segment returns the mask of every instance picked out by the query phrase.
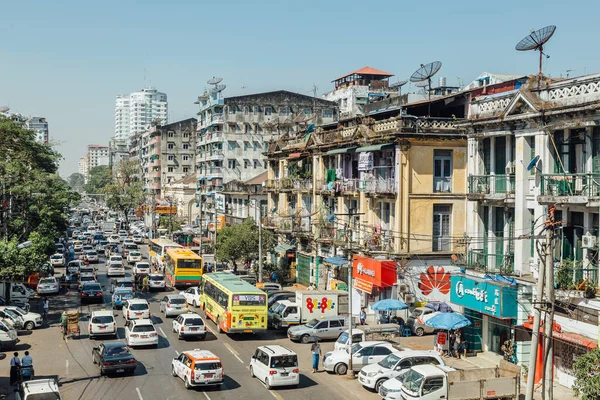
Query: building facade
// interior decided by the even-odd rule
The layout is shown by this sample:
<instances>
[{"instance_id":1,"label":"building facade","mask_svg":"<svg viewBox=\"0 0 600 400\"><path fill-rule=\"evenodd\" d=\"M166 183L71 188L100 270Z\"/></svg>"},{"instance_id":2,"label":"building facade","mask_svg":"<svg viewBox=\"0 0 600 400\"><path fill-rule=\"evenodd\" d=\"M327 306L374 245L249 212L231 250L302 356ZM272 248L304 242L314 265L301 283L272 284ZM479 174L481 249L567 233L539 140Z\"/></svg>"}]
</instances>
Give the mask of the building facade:
<instances>
[{"instance_id":1,"label":"building facade","mask_svg":"<svg viewBox=\"0 0 600 400\"><path fill-rule=\"evenodd\" d=\"M34 131L36 135L36 141L42 143L47 144L49 140L49 130L48 123L45 117L34 116L29 118L25 121L25 125L27 129Z\"/></svg>"},{"instance_id":2,"label":"building facade","mask_svg":"<svg viewBox=\"0 0 600 400\"><path fill-rule=\"evenodd\" d=\"M164 126L168 120L168 103L166 94L158 91L154 88L150 87L129 94L117 96L115 106L115 139L126 139L138 133L146 132L154 122Z\"/></svg>"},{"instance_id":3,"label":"building facade","mask_svg":"<svg viewBox=\"0 0 600 400\"><path fill-rule=\"evenodd\" d=\"M112 137L109 143L108 160L108 166L115 174L122 160L129 157L129 145L130 139Z\"/></svg>"},{"instance_id":4,"label":"building facade","mask_svg":"<svg viewBox=\"0 0 600 400\"><path fill-rule=\"evenodd\" d=\"M101 145L88 145L87 149L87 153L88 171L95 167L100 166L109 166L109 147Z\"/></svg>"},{"instance_id":5,"label":"building facade","mask_svg":"<svg viewBox=\"0 0 600 400\"><path fill-rule=\"evenodd\" d=\"M88 170L88 163L87 154L80 158L78 165L78 173L84 176L85 181L87 182Z\"/></svg>"}]
</instances>

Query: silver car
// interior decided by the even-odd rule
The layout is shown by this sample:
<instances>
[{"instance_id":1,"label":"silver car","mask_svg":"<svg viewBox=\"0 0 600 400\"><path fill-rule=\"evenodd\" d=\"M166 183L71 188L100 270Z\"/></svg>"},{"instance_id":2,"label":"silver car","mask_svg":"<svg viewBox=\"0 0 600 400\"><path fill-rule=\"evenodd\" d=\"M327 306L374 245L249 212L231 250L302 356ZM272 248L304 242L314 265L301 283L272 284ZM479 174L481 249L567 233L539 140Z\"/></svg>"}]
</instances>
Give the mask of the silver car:
<instances>
[{"instance_id":1,"label":"silver car","mask_svg":"<svg viewBox=\"0 0 600 400\"><path fill-rule=\"evenodd\" d=\"M164 296L160 303L160 312L164 312L166 317L180 315L189 312L187 302L184 296L179 294L176 294Z\"/></svg>"},{"instance_id":2,"label":"silver car","mask_svg":"<svg viewBox=\"0 0 600 400\"><path fill-rule=\"evenodd\" d=\"M311 341L311 338L317 337L320 339L334 339L347 329L346 323L344 317L327 317L322 319L313 319L305 324L293 326L288 329L287 334L288 338L293 341L300 341L303 343L307 343Z\"/></svg>"}]
</instances>

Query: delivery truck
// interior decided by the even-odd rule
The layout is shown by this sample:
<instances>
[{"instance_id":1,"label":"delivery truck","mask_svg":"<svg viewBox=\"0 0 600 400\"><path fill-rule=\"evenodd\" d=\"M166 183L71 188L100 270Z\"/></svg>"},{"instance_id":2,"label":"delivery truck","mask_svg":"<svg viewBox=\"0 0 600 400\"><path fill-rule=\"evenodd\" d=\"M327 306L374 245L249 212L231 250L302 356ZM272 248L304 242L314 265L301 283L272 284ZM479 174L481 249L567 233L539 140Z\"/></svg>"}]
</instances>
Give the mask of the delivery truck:
<instances>
[{"instance_id":1,"label":"delivery truck","mask_svg":"<svg viewBox=\"0 0 600 400\"><path fill-rule=\"evenodd\" d=\"M286 300L281 301L276 313L272 313L273 321L271 325L276 329L286 328L293 325L304 324L313 319L319 319L331 316L345 315L348 311L348 307L347 292L334 290L329 291L315 290L302 290L296 292L296 297L294 301Z\"/></svg>"},{"instance_id":2,"label":"delivery truck","mask_svg":"<svg viewBox=\"0 0 600 400\"><path fill-rule=\"evenodd\" d=\"M6 301L26 304L29 300L29 298L33 296L34 292L26 287L23 283L19 283L6 281L0 281L0 296L4 298Z\"/></svg>"}]
</instances>

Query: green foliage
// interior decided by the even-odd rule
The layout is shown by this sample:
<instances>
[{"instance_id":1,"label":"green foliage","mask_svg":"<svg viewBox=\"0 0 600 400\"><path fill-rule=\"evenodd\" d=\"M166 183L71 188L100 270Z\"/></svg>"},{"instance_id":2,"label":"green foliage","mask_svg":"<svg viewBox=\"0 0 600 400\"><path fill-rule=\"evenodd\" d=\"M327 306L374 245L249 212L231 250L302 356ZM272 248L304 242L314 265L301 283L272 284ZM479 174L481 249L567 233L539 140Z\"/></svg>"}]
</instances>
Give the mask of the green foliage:
<instances>
[{"instance_id":1,"label":"green foliage","mask_svg":"<svg viewBox=\"0 0 600 400\"><path fill-rule=\"evenodd\" d=\"M183 223L177 220L175 214L174 216L173 214L171 223L172 225L172 232L178 231L181 230L182 224ZM160 216L159 223L159 228L166 228L168 229L170 225L169 216Z\"/></svg>"},{"instance_id":2,"label":"green foliage","mask_svg":"<svg viewBox=\"0 0 600 400\"><path fill-rule=\"evenodd\" d=\"M88 181L84 186L85 191L89 194L93 194L102 193L105 188L113 182L112 172L107 166L101 165L103 166L99 166L91 168L89 172Z\"/></svg>"},{"instance_id":3,"label":"green foliage","mask_svg":"<svg viewBox=\"0 0 600 400\"><path fill-rule=\"evenodd\" d=\"M573 369L575 378L575 382L572 388L576 396L581 396L581 400L597 400L600 392L600 348L594 348L594 349L585 354L578 357L574 364Z\"/></svg>"},{"instance_id":4,"label":"green foliage","mask_svg":"<svg viewBox=\"0 0 600 400\"><path fill-rule=\"evenodd\" d=\"M67 184L74 190L79 192L83 191L85 183L85 179L83 175L79 173L72 173L67 179Z\"/></svg>"},{"instance_id":5,"label":"green foliage","mask_svg":"<svg viewBox=\"0 0 600 400\"><path fill-rule=\"evenodd\" d=\"M23 128L22 124L0 116L0 192L0 275L5 277L24 278L27 274L37 271L52 253L55 242L67 226L66 209L80 201L80 195L71 191L67 183L58 176L57 172L60 155L49 146L36 142L34 133ZM18 243L30 240L34 246L21 250L17 250Z\"/></svg>"},{"instance_id":6,"label":"green foliage","mask_svg":"<svg viewBox=\"0 0 600 400\"><path fill-rule=\"evenodd\" d=\"M255 223L254 219L248 218L241 224L227 225L222 230L217 233L217 247L216 254L218 259L224 261L234 261L249 262L254 259L258 259L259 239L258 227ZM262 231L263 256L265 256L275 243L275 237L271 231L264 229Z\"/></svg>"},{"instance_id":7,"label":"green foliage","mask_svg":"<svg viewBox=\"0 0 600 400\"><path fill-rule=\"evenodd\" d=\"M128 211L139 207L144 203L145 197L142 183L135 178L139 172L139 161L131 159L127 159L122 161L116 172L116 177L110 185L106 186L104 190L106 205L111 208L123 212L128 223Z\"/></svg>"}]
</instances>

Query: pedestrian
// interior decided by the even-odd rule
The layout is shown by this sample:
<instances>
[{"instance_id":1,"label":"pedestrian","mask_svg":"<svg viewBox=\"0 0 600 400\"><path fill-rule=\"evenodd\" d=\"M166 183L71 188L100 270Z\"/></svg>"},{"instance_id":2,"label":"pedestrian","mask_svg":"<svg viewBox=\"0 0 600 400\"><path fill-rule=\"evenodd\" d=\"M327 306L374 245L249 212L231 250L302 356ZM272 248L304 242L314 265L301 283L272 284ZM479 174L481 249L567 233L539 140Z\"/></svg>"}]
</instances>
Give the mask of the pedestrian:
<instances>
[{"instance_id":1,"label":"pedestrian","mask_svg":"<svg viewBox=\"0 0 600 400\"><path fill-rule=\"evenodd\" d=\"M13 357L10 361L10 384L11 386L17 384L19 380L19 373L21 365L21 362L18 356L19 356L18 352L14 352Z\"/></svg>"},{"instance_id":2,"label":"pedestrian","mask_svg":"<svg viewBox=\"0 0 600 400\"><path fill-rule=\"evenodd\" d=\"M465 359L466 357L467 349L467 345L466 341L462 338L460 338L458 344L456 355L458 359L460 359L462 354Z\"/></svg>"},{"instance_id":3,"label":"pedestrian","mask_svg":"<svg viewBox=\"0 0 600 400\"><path fill-rule=\"evenodd\" d=\"M366 313L364 308L361 308L360 315L359 313L360 323L361 325L365 325L366 323Z\"/></svg>"},{"instance_id":4,"label":"pedestrian","mask_svg":"<svg viewBox=\"0 0 600 400\"><path fill-rule=\"evenodd\" d=\"M67 332L67 322L68 320L66 312L63 311L62 315L61 313L61 328L63 335L63 340L66 336Z\"/></svg>"},{"instance_id":5,"label":"pedestrian","mask_svg":"<svg viewBox=\"0 0 600 400\"><path fill-rule=\"evenodd\" d=\"M237 265L234 261L233 266L233 273L235 274L237 271Z\"/></svg>"},{"instance_id":6,"label":"pedestrian","mask_svg":"<svg viewBox=\"0 0 600 400\"><path fill-rule=\"evenodd\" d=\"M318 371L319 360L321 356L321 350L320 345L317 338L311 346L312 360L312 373L314 373Z\"/></svg>"},{"instance_id":7,"label":"pedestrian","mask_svg":"<svg viewBox=\"0 0 600 400\"><path fill-rule=\"evenodd\" d=\"M456 335L455 331L451 330L449 333L449 338L448 355L449 357L453 357L455 356L454 352L454 348L456 340Z\"/></svg>"},{"instance_id":8,"label":"pedestrian","mask_svg":"<svg viewBox=\"0 0 600 400\"><path fill-rule=\"evenodd\" d=\"M208 263L207 268L207 272L209 273L213 272L212 269L212 264Z\"/></svg>"},{"instance_id":9,"label":"pedestrian","mask_svg":"<svg viewBox=\"0 0 600 400\"><path fill-rule=\"evenodd\" d=\"M21 365L23 367L32 367L33 365L33 361L28 351L25 351L25 354L23 358L22 356Z\"/></svg>"},{"instance_id":10,"label":"pedestrian","mask_svg":"<svg viewBox=\"0 0 600 400\"><path fill-rule=\"evenodd\" d=\"M48 298L44 298L43 303L43 313L44 321L47 322L48 322L49 303L49 302Z\"/></svg>"},{"instance_id":11,"label":"pedestrian","mask_svg":"<svg viewBox=\"0 0 600 400\"><path fill-rule=\"evenodd\" d=\"M143 284L143 289L145 293L148 293L149 278L148 275L145 275L142 282Z\"/></svg>"},{"instance_id":12,"label":"pedestrian","mask_svg":"<svg viewBox=\"0 0 600 400\"><path fill-rule=\"evenodd\" d=\"M272 282L276 282L277 280L277 275L275 271L273 271L271 275L271 280Z\"/></svg>"}]
</instances>

